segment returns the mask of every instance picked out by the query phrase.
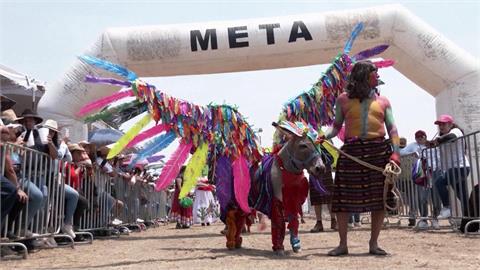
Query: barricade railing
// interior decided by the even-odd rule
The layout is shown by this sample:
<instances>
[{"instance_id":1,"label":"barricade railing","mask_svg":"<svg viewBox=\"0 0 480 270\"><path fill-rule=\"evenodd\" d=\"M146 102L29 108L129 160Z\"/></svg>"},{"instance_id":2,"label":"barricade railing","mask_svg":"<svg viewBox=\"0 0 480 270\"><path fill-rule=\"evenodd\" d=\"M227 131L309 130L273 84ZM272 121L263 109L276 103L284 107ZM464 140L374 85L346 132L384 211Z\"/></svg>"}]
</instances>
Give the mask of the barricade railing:
<instances>
[{"instance_id":1,"label":"barricade railing","mask_svg":"<svg viewBox=\"0 0 480 270\"><path fill-rule=\"evenodd\" d=\"M137 221L140 217L140 206L139 193L140 195L139 186L140 183L136 182L134 183L121 177L116 177L118 178L113 179L115 195L116 199L117 199L123 202L124 206L122 211L116 213L119 219L130 229L140 231L142 228Z\"/></svg>"},{"instance_id":2,"label":"barricade railing","mask_svg":"<svg viewBox=\"0 0 480 270\"><path fill-rule=\"evenodd\" d=\"M116 198L124 203L124 208L122 212L116 213L118 217L122 222L126 223L130 223L133 221L131 221L128 213L130 212L130 207L132 207L132 205L129 198L132 196L131 188L129 187L129 183L125 180L120 177L119 177L112 179L113 185L112 189L114 193Z\"/></svg>"},{"instance_id":3,"label":"barricade railing","mask_svg":"<svg viewBox=\"0 0 480 270\"><path fill-rule=\"evenodd\" d=\"M480 177L479 164L479 150L480 130L455 139L441 143L436 146L423 149L420 158L415 154L401 156L402 172L397 182L397 188L402 192L403 205L398 211L390 214L401 219L410 219L418 221L429 221L438 225L438 220L448 220L455 230L459 227L467 233L471 230L476 231L474 227L480 225L480 216L479 211L480 207L478 185Z\"/></svg>"},{"instance_id":4,"label":"barricade railing","mask_svg":"<svg viewBox=\"0 0 480 270\"><path fill-rule=\"evenodd\" d=\"M73 239L66 235L59 234L63 222L64 212L64 181L61 170L60 161L51 158L44 153L28 148L8 143L4 143L2 147L2 169L5 170L5 160L7 153L12 161L20 188L26 193L29 199L23 207L17 204L20 210L17 217L14 218L7 214L3 221L4 225L0 233L1 238L6 239L11 239L15 241L34 238L55 237L60 237L67 238L73 247Z\"/></svg>"},{"instance_id":5,"label":"barricade railing","mask_svg":"<svg viewBox=\"0 0 480 270\"><path fill-rule=\"evenodd\" d=\"M12 242L7 238L4 237L3 230L4 226L7 226L4 218L11 210L14 205L9 206L5 204L11 203L7 198L11 193L15 192L16 186L12 183L10 183L10 180L4 177L5 173L6 156L8 145L2 143L0 146L0 177L2 177L0 184L0 193L2 198L0 200L0 207L1 211L0 220L0 247L2 254L1 258L3 256L4 248L8 249L16 247L23 250L23 258L26 259L28 255L28 251L26 246L21 243Z\"/></svg>"},{"instance_id":6,"label":"barricade railing","mask_svg":"<svg viewBox=\"0 0 480 270\"><path fill-rule=\"evenodd\" d=\"M165 192L155 192L153 186L143 181L132 182L119 177L113 179L114 185L115 196L124 203L124 210L118 214L119 219L131 228L141 229L136 225L139 223L156 223L157 220L165 219L167 215L165 206L166 204L166 196ZM144 222L139 222L141 220Z\"/></svg>"},{"instance_id":7,"label":"barricade railing","mask_svg":"<svg viewBox=\"0 0 480 270\"><path fill-rule=\"evenodd\" d=\"M480 195L478 191L478 185L480 177L479 164L479 153L480 131L477 131L447 142L442 143L435 147L426 149L422 152L422 157L426 158L429 175L431 179L431 189L434 193L432 204L433 218L436 215L441 203L443 208L439 215L441 217L450 218L451 224L455 226L459 225L467 234L472 226L480 223ZM450 209L450 216L446 210L444 212L445 208ZM435 198L438 193L439 200Z\"/></svg>"},{"instance_id":8,"label":"barricade railing","mask_svg":"<svg viewBox=\"0 0 480 270\"><path fill-rule=\"evenodd\" d=\"M79 231L89 232L96 231L104 231L109 229L111 222L111 212L115 202L112 200L111 193L110 176L102 172L98 168L90 174L86 170L82 178L79 189L81 194L85 197L88 202L88 208L80 218Z\"/></svg>"},{"instance_id":9,"label":"barricade railing","mask_svg":"<svg viewBox=\"0 0 480 270\"><path fill-rule=\"evenodd\" d=\"M147 183L141 183L140 202L140 217L142 220L154 222L154 223L161 222L166 222L166 217L167 215L165 206L166 204L166 194L164 191L156 192L154 189L154 185Z\"/></svg>"},{"instance_id":10,"label":"barricade railing","mask_svg":"<svg viewBox=\"0 0 480 270\"><path fill-rule=\"evenodd\" d=\"M415 185L412 180L412 166L419 157L415 154L410 154L401 157L401 168L402 172L399 177L396 183L397 187L401 194L403 203L396 214L401 218L408 218L410 219L415 218L418 207L418 193Z\"/></svg>"}]
</instances>

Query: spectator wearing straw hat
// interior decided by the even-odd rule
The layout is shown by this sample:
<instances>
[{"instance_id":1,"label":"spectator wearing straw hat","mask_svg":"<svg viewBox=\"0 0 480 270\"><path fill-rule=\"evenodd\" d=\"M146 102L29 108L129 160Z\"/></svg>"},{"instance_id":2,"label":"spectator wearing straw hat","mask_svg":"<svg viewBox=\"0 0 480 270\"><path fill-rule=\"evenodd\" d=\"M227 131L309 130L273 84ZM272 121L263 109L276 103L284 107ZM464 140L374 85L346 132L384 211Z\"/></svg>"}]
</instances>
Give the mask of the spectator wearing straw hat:
<instances>
[{"instance_id":1,"label":"spectator wearing straw hat","mask_svg":"<svg viewBox=\"0 0 480 270\"><path fill-rule=\"evenodd\" d=\"M21 142L16 140L24 130L22 125L17 122L22 118L18 118L15 113L13 109L9 109L4 111L3 110L1 117L2 121L10 131L10 137L8 141L12 143L19 144L21 144Z\"/></svg>"},{"instance_id":2,"label":"spectator wearing straw hat","mask_svg":"<svg viewBox=\"0 0 480 270\"><path fill-rule=\"evenodd\" d=\"M43 129L44 128L48 129L48 133L51 138L53 143L57 149L57 157L55 157L59 160L62 160L68 162L72 162L72 156L67 145L64 138L60 139L60 133L59 129L58 124L55 120L49 119L47 119L43 125L41 125Z\"/></svg>"},{"instance_id":3,"label":"spectator wearing straw hat","mask_svg":"<svg viewBox=\"0 0 480 270\"><path fill-rule=\"evenodd\" d=\"M12 109L8 109L4 111L2 111L1 116L2 122L6 125L14 123L18 123L18 119L19 120L23 119L18 117L17 116L14 110Z\"/></svg>"},{"instance_id":4,"label":"spectator wearing straw hat","mask_svg":"<svg viewBox=\"0 0 480 270\"><path fill-rule=\"evenodd\" d=\"M92 162L96 161L97 156L96 155L96 148L95 144L93 144L89 142L84 140L85 141L81 141L78 143L85 151L85 152L88 156L91 161Z\"/></svg>"},{"instance_id":5,"label":"spectator wearing straw hat","mask_svg":"<svg viewBox=\"0 0 480 270\"><path fill-rule=\"evenodd\" d=\"M48 133L49 143L53 144L57 150L56 157L57 158L54 162L53 169L59 168L63 167L58 163L63 161L67 164L72 161L72 156L68 148L64 142L59 140L59 134L58 123L51 119L47 119L43 125L41 125L41 129L46 129ZM74 238L76 237L73 231L73 216L79 200L79 195L77 191L66 181L64 187L65 201L64 216L64 220L62 228L61 227L62 232Z\"/></svg>"}]
</instances>

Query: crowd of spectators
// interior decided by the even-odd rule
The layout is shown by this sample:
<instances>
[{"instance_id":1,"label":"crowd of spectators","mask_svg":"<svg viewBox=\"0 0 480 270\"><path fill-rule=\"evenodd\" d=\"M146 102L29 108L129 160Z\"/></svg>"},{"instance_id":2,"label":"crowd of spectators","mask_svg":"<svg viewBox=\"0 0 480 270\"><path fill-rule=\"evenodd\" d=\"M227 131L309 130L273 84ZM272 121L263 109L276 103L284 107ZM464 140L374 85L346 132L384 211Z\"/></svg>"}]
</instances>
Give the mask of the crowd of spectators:
<instances>
[{"instance_id":1,"label":"crowd of spectators","mask_svg":"<svg viewBox=\"0 0 480 270\"><path fill-rule=\"evenodd\" d=\"M49 196L57 186L55 183L64 183L64 199L61 232L76 240L82 240L75 233L79 228L81 219L86 211L99 212L99 200L106 201L106 211L112 215L111 221L115 225L123 224L120 217L126 208L126 203L116 196L114 187L110 192L98 192L94 183L95 192L86 190L87 185L84 181L93 181L95 173L104 173L117 181L121 180L131 186L138 185L142 187L136 199L140 205L148 202L145 191L152 187L154 180L141 163L129 167L128 156L122 154L111 160L107 160L107 156L110 149L107 145L97 145L88 141L72 142L67 133L53 119L44 119L34 111L27 109L18 117L13 109L15 102L2 94L2 114L0 123L2 168L1 183L1 236L14 240L20 237L30 239L39 237L37 232L39 220L52 218L49 200ZM51 238L41 243L52 246L56 245L55 240ZM45 217L38 217L42 209ZM95 198L86 198L93 194ZM110 185L114 185L115 181L111 181Z\"/></svg>"}]
</instances>

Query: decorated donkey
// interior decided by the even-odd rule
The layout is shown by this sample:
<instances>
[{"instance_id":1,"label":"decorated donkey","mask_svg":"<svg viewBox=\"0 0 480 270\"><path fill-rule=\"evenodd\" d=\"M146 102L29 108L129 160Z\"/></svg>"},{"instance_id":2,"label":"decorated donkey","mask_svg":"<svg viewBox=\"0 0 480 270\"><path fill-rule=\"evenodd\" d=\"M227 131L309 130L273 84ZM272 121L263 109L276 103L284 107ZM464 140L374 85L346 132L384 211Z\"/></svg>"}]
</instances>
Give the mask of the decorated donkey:
<instances>
[{"instance_id":1,"label":"decorated donkey","mask_svg":"<svg viewBox=\"0 0 480 270\"><path fill-rule=\"evenodd\" d=\"M271 233L273 249L279 256L284 254L285 221L287 222L290 233L290 243L294 252L298 252L301 248L298 233L299 224L298 219L303 204L308 194L308 182L304 175L303 170L305 169L311 174L318 177L325 169L321 153L314 143L317 136L316 132L301 123L282 122L281 124L273 123L275 127L284 137L286 142L278 151L264 156L259 166L252 165L251 176L252 184L249 199L249 203L251 207L267 215L271 220ZM232 180L240 176L233 169L233 173L228 159L221 157L216 162L215 176L217 181L217 193L222 209L226 215L226 222L228 227L227 238L227 248L232 249L242 247L241 231L244 227L246 215L251 209L239 207L234 194L232 184L234 185Z\"/></svg>"}]
</instances>

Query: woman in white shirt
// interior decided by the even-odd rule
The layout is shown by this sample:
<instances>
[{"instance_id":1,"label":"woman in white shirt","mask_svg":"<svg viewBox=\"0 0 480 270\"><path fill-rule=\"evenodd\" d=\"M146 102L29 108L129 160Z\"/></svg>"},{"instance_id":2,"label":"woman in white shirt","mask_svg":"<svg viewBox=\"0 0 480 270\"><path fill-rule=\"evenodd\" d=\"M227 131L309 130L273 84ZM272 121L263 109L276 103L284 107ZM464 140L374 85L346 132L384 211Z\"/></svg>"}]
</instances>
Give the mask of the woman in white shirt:
<instances>
[{"instance_id":1,"label":"woman in white shirt","mask_svg":"<svg viewBox=\"0 0 480 270\"><path fill-rule=\"evenodd\" d=\"M467 186L467 180L470 170L470 165L468 160L465 156L465 147L464 140L458 138L464 136L463 132L454 122L453 118L449 115L441 115L435 123L438 127L440 136L434 142L439 144L440 152L440 163L441 167L446 173L435 182L443 206L438 217L439 218L449 218L451 214L450 200L447 187L449 185L455 190L456 196L460 199L462 208L465 216L468 207Z\"/></svg>"}]
</instances>

